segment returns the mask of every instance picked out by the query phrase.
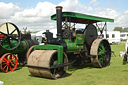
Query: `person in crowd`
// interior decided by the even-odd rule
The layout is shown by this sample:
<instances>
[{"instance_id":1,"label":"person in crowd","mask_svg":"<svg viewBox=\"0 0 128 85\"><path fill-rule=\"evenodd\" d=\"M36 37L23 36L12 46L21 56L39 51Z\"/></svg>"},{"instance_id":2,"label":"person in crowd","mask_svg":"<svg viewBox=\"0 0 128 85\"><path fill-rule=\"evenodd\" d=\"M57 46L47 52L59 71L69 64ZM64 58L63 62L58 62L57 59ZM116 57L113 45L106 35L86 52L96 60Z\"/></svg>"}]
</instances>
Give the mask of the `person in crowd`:
<instances>
[{"instance_id":1,"label":"person in crowd","mask_svg":"<svg viewBox=\"0 0 128 85\"><path fill-rule=\"evenodd\" d=\"M123 62L123 64L126 64L128 55L128 38L126 41L125 48L125 52Z\"/></svg>"}]
</instances>

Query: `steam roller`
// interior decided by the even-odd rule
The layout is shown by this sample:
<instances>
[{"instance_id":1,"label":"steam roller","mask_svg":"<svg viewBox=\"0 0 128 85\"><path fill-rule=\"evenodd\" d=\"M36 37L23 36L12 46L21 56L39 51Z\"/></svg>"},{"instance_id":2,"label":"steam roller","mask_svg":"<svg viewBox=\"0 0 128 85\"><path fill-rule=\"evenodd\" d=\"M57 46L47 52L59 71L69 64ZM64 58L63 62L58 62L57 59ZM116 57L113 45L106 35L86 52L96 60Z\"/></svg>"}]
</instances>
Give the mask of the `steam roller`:
<instances>
[{"instance_id":1,"label":"steam roller","mask_svg":"<svg viewBox=\"0 0 128 85\"><path fill-rule=\"evenodd\" d=\"M89 15L79 13L69 12L62 12L62 8L61 6L57 6L56 9L56 14L55 14L51 16L51 20L56 20L57 22L57 38L53 38L53 33L52 33L48 30L46 30L46 32L42 33L46 36L42 38L42 43L44 43L44 45L35 45L30 48L27 53L27 66L29 71L33 76L37 76L45 78L57 79L62 77L65 75L69 65L78 66L83 65L87 63L92 63L94 67L101 68L106 67L110 65L111 55L111 48L108 41L105 38L104 40L102 35L104 29L106 29L106 22L114 22L114 20L112 19L100 17ZM105 23L102 29L99 29L101 33L100 35L98 35L97 30L98 26L97 22L105 22ZM85 28L80 28L78 29L77 30L75 25L79 23L85 25Z\"/></svg>"}]
</instances>

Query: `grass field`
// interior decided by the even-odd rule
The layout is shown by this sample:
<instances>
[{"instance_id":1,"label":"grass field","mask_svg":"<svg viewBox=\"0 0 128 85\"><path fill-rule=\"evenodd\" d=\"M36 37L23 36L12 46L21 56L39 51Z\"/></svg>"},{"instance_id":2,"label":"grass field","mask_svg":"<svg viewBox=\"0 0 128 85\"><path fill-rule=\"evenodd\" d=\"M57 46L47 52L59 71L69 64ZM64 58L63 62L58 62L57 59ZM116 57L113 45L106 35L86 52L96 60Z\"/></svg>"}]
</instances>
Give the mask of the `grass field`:
<instances>
[{"instance_id":1,"label":"grass field","mask_svg":"<svg viewBox=\"0 0 128 85\"><path fill-rule=\"evenodd\" d=\"M42 78L36 77L31 76L29 72L28 71L27 67L23 67L23 68L10 73L6 73L0 72L0 81L3 81L4 83L4 85L128 85L128 64L124 65L122 65L122 63L123 57L119 57L119 53L120 51L124 51L124 42L120 43L122 44L116 45L111 45L112 50L115 52L116 56L117 57L112 56L111 61L111 65L105 68L93 68L91 64L86 65L79 67L74 67L70 66L68 71L65 77L55 80Z\"/></svg>"}]
</instances>

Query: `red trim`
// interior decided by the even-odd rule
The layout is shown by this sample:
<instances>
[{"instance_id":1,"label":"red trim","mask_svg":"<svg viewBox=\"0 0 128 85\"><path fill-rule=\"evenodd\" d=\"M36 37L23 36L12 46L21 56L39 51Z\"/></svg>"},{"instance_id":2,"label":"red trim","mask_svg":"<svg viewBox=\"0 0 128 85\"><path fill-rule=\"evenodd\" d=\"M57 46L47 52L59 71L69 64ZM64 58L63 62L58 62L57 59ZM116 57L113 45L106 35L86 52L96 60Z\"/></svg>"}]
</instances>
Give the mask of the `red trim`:
<instances>
[{"instance_id":1,"label":"red trim","mask_svg":"<svg viewBox=\"0 0 128 85\"><path fill-rule=\"evenodd\" d=\"M4 37L4 35L2 34L0 34L0 39L3 39Z\"/></svg>"}]
</instances>

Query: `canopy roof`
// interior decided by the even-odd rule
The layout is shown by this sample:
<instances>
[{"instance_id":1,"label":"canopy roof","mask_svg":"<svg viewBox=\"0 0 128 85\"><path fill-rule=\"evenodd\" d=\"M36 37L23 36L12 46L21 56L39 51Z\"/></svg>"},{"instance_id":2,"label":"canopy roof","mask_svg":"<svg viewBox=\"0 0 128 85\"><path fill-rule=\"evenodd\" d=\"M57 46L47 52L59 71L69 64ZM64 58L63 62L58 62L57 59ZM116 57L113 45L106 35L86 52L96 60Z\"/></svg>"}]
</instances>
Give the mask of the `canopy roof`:
<instances>
[{"instance_id":1,"label":"canopy roof","mask_svg":"<svg viewBox=\"0 0 128 85\"><path fill-rule=\"evenodd\" d=\"M98 22L114 22L114 19L106 18L95 16L84 14L72 12L62 12L62 21L65 21L67 17L67 21L70 22L79 23L86 24L90 24ZM55 14L51 16L51 20L56 20L56 14Z\"/></svg>"}]
</instances>

